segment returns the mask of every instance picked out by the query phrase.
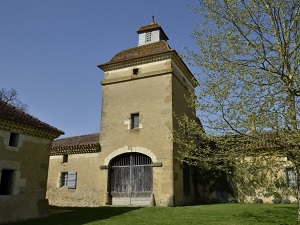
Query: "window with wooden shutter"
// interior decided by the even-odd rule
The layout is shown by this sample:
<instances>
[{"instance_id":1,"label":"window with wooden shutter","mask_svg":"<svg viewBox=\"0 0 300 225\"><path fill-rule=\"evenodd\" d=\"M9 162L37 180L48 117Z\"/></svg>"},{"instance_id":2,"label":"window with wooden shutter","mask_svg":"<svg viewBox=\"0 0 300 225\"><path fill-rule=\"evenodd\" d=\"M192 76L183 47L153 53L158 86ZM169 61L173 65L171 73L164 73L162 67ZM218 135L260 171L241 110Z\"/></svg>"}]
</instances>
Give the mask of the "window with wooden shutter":
<instances>
[{"instance_id":1,"label":"window with wooden shutter","mask_svg":"<svg viewBox=\"0 0 300 225\"><path fill-rule=\"evenodd\" d=\"M70 189L74 189L76 188L77 176L77 172L71 171L73 172L68 172L67 187Z\"/></svg>"},{"instance_id":2,"label":"window with wooden shutter","mask_svg":"<svg viewBox=\"0 0 300 225\"><path fill-rule=\"evenodd\" d=\"M60 187L66 187L67 185L68 176L68 172L61 172L60 175Z\"/></svg>"}]
</instances>

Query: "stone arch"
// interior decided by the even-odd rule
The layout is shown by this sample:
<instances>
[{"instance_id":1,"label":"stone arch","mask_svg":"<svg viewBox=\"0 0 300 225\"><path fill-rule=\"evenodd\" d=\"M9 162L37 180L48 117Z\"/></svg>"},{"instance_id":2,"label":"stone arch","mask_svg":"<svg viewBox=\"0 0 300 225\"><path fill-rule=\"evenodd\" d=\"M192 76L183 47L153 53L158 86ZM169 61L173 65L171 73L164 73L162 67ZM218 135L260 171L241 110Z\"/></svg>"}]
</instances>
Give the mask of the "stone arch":
<instances>
[{"instance_id":1,"label":"stone arch","mask_svg":"<svg viewBox=\"0 0 300 225\"><path fill-rule=\"evenodd\" d=\"M108 166L110 161L117 156L126 153L130 153L134 152L141 153L150 157L153 163L156 163L157 161L156 155L150 150L146 148L140 147L131 147L125 146L121 148L114 151L107 156L104 160L104 165L107 166Z\"/></svg>"}]
</instances>

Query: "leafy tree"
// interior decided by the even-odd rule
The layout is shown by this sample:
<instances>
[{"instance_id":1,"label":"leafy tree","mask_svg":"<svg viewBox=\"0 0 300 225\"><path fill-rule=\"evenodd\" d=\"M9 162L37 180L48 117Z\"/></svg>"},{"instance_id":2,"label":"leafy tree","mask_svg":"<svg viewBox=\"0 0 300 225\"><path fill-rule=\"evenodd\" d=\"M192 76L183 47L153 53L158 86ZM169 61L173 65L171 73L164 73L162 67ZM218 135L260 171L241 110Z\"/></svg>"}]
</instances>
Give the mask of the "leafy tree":
<instances>
[{"instance_id":1,"label":"leafy tree","mask_svg":"<svg viewBox=\"0 0 300 225\"><path fill-rule=\"evenodd\" d=\"M281 181L278 172L287 166L293 166L297 174L298 188L298 204L300 197L300 147L299 116L300 75L299 71L300 59L300 0L294 0L199 0L199 6L192 8L195 13L199 13L201 17L192 35L199 47L198 51L187 49L185 56L190 64L199 68L199 79L200 86L196 95L189 101L196 107L204 127L206 134L196 121L190 121L186 118L181 118L182 123L189 123L190 138L186 139L181 136L183 132L177 131L176 142L182 149L181 154L188 163L204 167L208 169L213 168L225 169L235 166L234 173L240 183L249 189L246 194L253 192L256 187L269 189L268 179L274 185ZM298 210L298 221L300 218L300 211ZM292 164L287 164L286 159Z\"/></svg>"},{"instance_id":2,"label":"leafy tree","mask_svg":"<svg viewBox=\"0 0 300 225\"><path fill-rule=\"evenodd\" d=\"M18 94L16 90L12 88L13 89L8 90L4 88L3 87L0 91L0 100L4 101L4 102L13 106L24 112L28 111L28 105L21 102L22 101L18 98Z\"/></svg>"}]
</instances>

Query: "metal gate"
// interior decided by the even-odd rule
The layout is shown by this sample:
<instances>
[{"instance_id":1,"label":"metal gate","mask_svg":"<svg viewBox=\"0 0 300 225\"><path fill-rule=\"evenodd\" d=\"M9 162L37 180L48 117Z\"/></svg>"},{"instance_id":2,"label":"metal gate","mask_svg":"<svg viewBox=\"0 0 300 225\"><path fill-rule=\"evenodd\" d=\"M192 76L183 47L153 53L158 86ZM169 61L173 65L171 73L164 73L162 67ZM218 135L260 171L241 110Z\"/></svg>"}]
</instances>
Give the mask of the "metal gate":
<instances>
[{"instance_id":1,"label":"metal gate","mask_svg":"<svg viewBox=\"0 0 300 225\"><path fill-rule=\"evenodd\" d=\"M112 205L149 205L152 192L152 185L153 177L152 166L152 162L151 158L145 155L138 153L127 153L119 156L112 160L110 170L110 193L112 197Z\"/></svg>"}]
</instances>

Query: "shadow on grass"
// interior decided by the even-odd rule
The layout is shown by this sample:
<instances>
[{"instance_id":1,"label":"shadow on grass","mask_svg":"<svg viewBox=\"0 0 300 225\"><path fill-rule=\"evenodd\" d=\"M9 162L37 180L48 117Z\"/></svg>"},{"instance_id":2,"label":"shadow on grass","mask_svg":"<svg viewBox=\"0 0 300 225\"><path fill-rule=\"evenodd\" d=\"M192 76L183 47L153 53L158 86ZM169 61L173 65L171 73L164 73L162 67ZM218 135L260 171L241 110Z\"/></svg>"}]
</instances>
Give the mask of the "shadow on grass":
<instances>
[{"instance_id":1,"label":"shadow on grass","mask_svg":"<svg viewBox=\"0 0 300 225\"><path fill-rule=\"evenodd\" d=\"M47 225L81 225L90 222L104 220L116 216L135 210L140 209L140 207L97 207L93 208L85 207L54 207L50 207L50 211L55 212L44 218L31 220L20 222L12 223L9 225L42 225L40 224Z\"/></svg>"}]
</instances>

